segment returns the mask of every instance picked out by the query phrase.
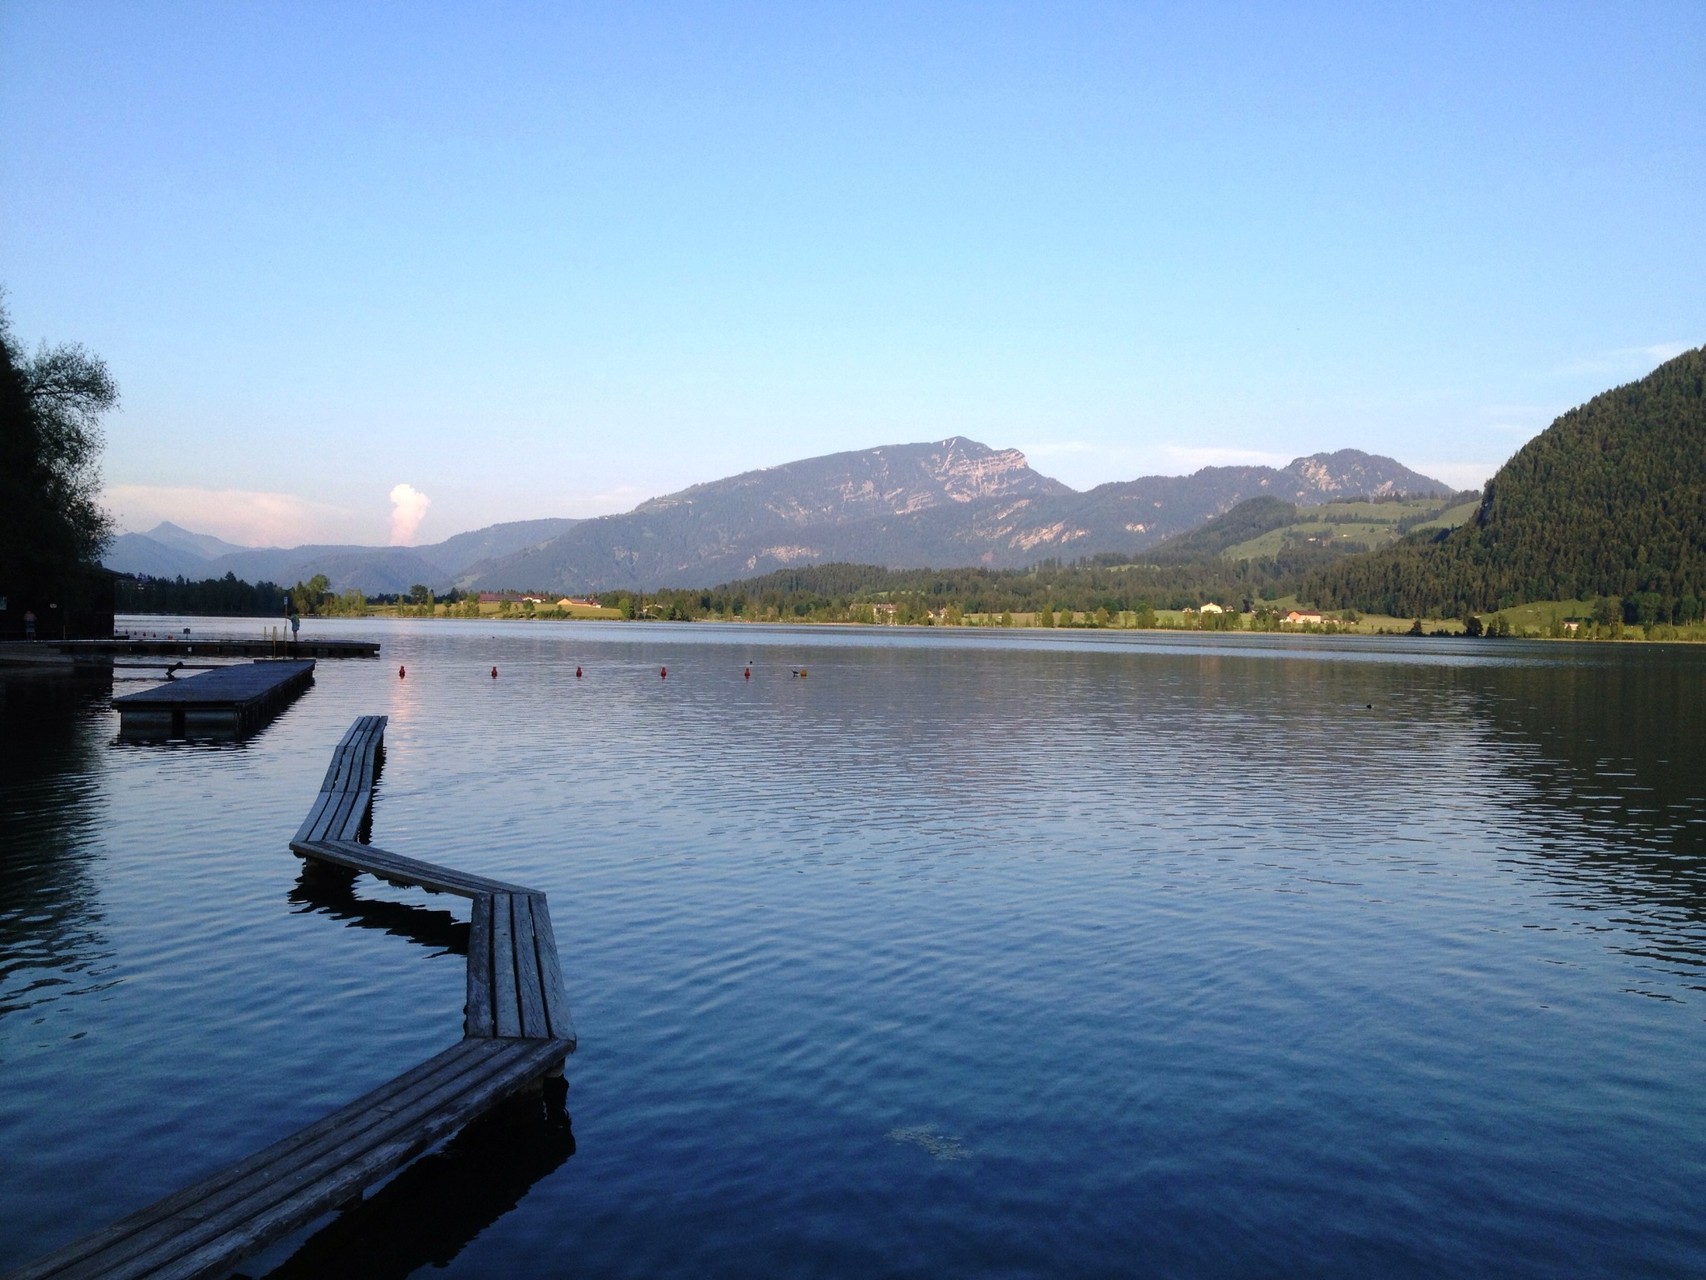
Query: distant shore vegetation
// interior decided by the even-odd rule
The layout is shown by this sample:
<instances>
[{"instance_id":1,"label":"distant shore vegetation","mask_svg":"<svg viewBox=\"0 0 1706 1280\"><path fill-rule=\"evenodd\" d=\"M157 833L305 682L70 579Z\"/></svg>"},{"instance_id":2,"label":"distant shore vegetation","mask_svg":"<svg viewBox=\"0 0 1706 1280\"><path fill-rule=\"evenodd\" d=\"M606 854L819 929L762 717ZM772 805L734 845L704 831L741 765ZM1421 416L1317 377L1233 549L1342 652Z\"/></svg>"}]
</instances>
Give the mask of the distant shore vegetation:
<instances>
[{"instance_id":1,"label":"distant shore vegetation","mask_svg":"<svg viewBox=\"0 0 1706 1280\"><path fill-rule=\"evenodd\" d=\"M1027 571L950 570L891 570L874 566L824 565L784 571L703 590L613 591L591 598L532 592L435 593L422 584L402 593L334 592L322 577L287 588L268 582L249 584L229 575L207 580L124 578L118 584L119 613L265 617L374 617L459 618L506 622L596 619L950 627L1255 632L1327 635L1456 635L1542 639L1706 641L1706 620L1664 617L1646 595L1534 602L1459 616L1409 618L1350 609L1323 611L1291 594L1244 594L1236 571L1220 592L1194 584L1179 567L1050 563Z\"/></svg>"}]
</instances>

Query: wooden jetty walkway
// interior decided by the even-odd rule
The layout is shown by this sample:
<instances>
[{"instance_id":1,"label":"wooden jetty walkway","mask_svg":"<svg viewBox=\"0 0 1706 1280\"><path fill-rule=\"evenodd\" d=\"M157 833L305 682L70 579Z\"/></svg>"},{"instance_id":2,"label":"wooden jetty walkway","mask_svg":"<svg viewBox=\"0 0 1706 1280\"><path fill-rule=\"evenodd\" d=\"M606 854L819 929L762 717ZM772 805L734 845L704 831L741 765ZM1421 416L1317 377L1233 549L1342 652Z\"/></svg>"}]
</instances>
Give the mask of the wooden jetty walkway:
<instances>
[{"instance_id":1,"label":"wooden jetty walkway","mask_svg":"<svg viewBox=\"0 0 1706 1280\"><path fill-rule=\"evenodd\" d=\"M502 1100L561 1072L565 1056L576 1047L545 896L538 891L385 852L358 841L371 807L373 782L382 761L385 716L359 718L338 745L313 808L290 844L293 851L313 863L470 898L473 902L463 1038L457 1044L297 1133L15 1273L8 1280L187 1280L228 1275L233 1263L356 1198Z\"/></svg>"},{"instance_id":2,"label":"wooden jetty walkway","mask_svg":"<svg viewBox=\"0 0 1706 1280\"><path fill-rule=\"evenodd\" d=\"M314 660L278 660L220 666L183 679L171 679L155 688L112 699L120 715L120 731L122 736L235 736L257 728L313 682Z\"/></svg>"},{"instance_id":3,"label":"wooden jetty walkway","mask_svg":"<svg viewBox=\"0 0 1706 1280\"><path fill-rule=\"evenodd\" d=\"M375 642L321 639L307 640L254 640L227 638L119 638L98 640L18 641L0 642L0 666L113 669L118 658L195 659L209 658L240 659L294 658L305 659L378 658L381 646Z\"/></svg>"},{"instance_id":4,"label":"wooden jetty walkway","mask_svg":"<svg viewBox=\"0 0 1706 1280\"><path fill-rule=\"evenodd\" d=\"M378 658L381 645L376 642L316 638L291 640L246 639L226 637L192 637L140 638L116 637L112 639L40 642L37 646L78 658L109 659L115 656L193 656L239 658Z\"/></svg>"}]
</instances>

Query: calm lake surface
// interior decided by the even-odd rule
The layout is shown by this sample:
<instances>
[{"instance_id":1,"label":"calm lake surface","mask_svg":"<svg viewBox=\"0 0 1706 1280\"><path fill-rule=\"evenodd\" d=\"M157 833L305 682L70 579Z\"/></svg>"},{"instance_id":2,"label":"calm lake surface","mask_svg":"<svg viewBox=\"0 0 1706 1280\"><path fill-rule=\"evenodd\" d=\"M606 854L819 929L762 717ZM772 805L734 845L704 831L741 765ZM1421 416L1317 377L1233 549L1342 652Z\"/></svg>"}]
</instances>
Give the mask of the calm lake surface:
<instances>
[{"instance_id":1,"label":"calm lake surface","mask_svg":"<svg viewBox=\"0 0 1706 1280\"><path fill-rule=\"evenodd\" d=\"M305 894L288 847L342 731L360 713L390 716L373 843L548 891L581 1045L568 1064L571 1127L526 1124L512 1152L446 1150L394 1184L343 1244L275 1247L247 1273L477 1276L1706 1275L1706 652L1674 647L1096 633L308 620L315 632L383 641L381 661L321 661L314 687L257 736L236 744L121 744L111 698L145 684L0 675L0 1272L301 1127L459 1037L466 903L361 880L350 903ZM198 633L258 634L261 623L189 621Z\"/></svg>"}]
</instances>

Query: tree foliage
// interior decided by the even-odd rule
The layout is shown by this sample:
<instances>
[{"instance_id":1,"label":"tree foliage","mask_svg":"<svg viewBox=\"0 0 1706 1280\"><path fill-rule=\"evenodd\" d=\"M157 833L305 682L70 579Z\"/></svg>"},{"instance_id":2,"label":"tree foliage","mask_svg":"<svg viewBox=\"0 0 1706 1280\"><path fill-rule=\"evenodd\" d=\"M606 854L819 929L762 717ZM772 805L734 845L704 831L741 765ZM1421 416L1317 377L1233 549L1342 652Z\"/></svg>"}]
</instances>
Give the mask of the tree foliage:
<instances>
[{"instance_id":1,"label":"tree foliage","mask_svg":"<svg viewBox=\"0 0 1706 1280\"><path fill-rule=\"evenodd\" d=\"M0 308L0 591L33 589L96 565L112 534L111 518L99 505L99 457L104 441L99 418L118 403L117 389L103 362L77 344L39 348L35 356L26 356L14 336L4 310Z\"/></svg>"},{"instance_id":2,"label":"tree foliage","mask_svg":"<svg viewBox=\"0 0 1706 1280\"><path fill-rule=\"evenodd\" d=\"M1562 416L1514 456L1488 484L1474 519L1449 535L1414 534L1396 546L1334 564L1304 578L1299 590L1326 607L1354 607L1393 614L1443 616L1501 608L1529 600L1643 598L1634 621L1683 622L1706 596L1706 348L1694 349L1661 366L1645 379L1605 393Z\"/></svg>"},{"instance_id":3,"label":"tree foliage","mask_svg":"<svg viewBox=\"0 0 1706 1280\"><path fill-rule=\"evenodd\" d=\"M116 585L116 608L120 613L252 617L281 617L282 587L266 580L253 584L239 580L230 572L223 577L194 581L183 578L120 577Z\"/></svg>"}]
</instances>

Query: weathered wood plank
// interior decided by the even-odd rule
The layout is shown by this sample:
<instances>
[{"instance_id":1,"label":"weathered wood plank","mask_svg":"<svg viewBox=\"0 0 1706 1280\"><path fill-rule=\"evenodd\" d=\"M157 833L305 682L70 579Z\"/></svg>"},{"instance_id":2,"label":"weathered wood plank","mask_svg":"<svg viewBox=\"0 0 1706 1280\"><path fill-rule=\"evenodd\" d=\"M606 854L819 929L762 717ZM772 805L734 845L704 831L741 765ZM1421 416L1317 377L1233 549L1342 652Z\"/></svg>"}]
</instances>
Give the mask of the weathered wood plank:
<instances>
[{"instance_id":1,"label":"weathered wood plank","mask_svg":"<svg viewBox=\"0 0 1706 1280\"><path fill-rule=\"evenodd\" d=\"M385 1141L351 1158L339 1160L301 1189L243 1222L240 1234L233 1231L230 1241L213 1243L154 1273L152 1280L201 1280L221 1275L231 1259L255 1251L360 1193L365 1187L406 1164L502 1099L537 1080L561 1061L562 1047L550 1041L534 1041L504 1069L459 1097L453 1105L441 1107Z\"/></svg>"},{"instance_id":2,"label":"weathered wood plank","mask_svg":"<svg viewBox=\"0 0 1706 1280\"><path fill-rule=\"evenodd\" d=\"M335 748L322 781L320 789L321 793L330 793L340 791L339 779L344 757L342 744Z\"/></svg>"},{"instance_id":3,"label":"weathered wood plank","mask_svg":"<svg viewBox=\"0 0 1706 1280\"><path fill-rule=\"evenodd\" d=\"M348 1115L366 1112L381 1104L387 1097L406 1096L410 1091L457 1075L480 1056L478 1046L465 1040L373 1090L320 1121L138 1211L39 1260L11 1276L11 1280L66 1274L69 1267L129 1240L148 1227L214 1198L224 1188L233 1186L302 1150L323 1149L327 1134L340 1127Z\"/></svg>"},{"instance_id":4,"label":"weathered wood plank","mask_svg":"<svg viewBox=\"0 0 1706 1280\"><path fill-rule=\"evenodd\" d=\"M328 792L321 792L317 797L314 805L294 838L295 843L316 840L322 837L326 811L335 804L335 794Z\"/></svg>"},{"instance_id":5,"label":"weathered wood plank","mask_svg":"<svg viewBox=\"0 0 1706 1280\"><path fill-rule=\"evenodd\" d=\"M360 1191L365 1184L412 1158L501 1096L528 1082L533 1062L548 1055L494 1051L477 1048L458 1054L457 1069L429 1086L415 1085L404 1099L381 1099L361 1113L346 1107L330 1118L341 1122L325 1126L319 1141L297 1148L232 1182L216 1175L204 1195L78 1266L56 1273L63 1280L118 1280L125 1277L204 1276Z\"/></svg>"},{"instance_id":6,"label":"weathered wood plank","mask_svg":"<svg viewBox=\"0 0 1706 1280\"><path fill-rule=\"evenodd\" d=\"M371 792L353 789L341 794L328 822L328 838L341 840L352 840L360 825Z\"/></svg>"},{"instance_id":7,"label":"weathered wood plank","mask_svg":"<svg viewBox=\"0 0 1706 1280\"><path fill-rule=\"evenodd\" d=\"M87 1277L129 1274L128 1268L139 1268L138 1274L150 1274L146 1266L195 1246L195 1240L184 1238L221 1213L249 1207L272 1186L388 1120L387 1106L425 1106L477 1081L487 1068L487 1055L469 1050L465 1041L454 1055L448 1052L437 1056L438 1068L403 1090L386 1093L389 1085L346 1107L241 1164L250 1166L235 1174L236 1166L218 1172L172 1199L181 1201L168 1212L164 1202L136 1215L141 1227L82 1265L54 1274L64 1280L82 1280Z\"/></svg>"},{"instance_id":8,"label":"weathered wood plank","mask_svg":"<svg viewBox=\"0 0 1706 1280\"><path fill-rule=\"evenodd\" d=\"M367 750L381 740L387 717L379 716L365 716L357 719L335 749L321 788L324 791L346 791L371 783L372 773L371 761L362 769Z\"/></svg>"},{"instance_id":9,"label":"weathered wood plank","mask_svg":"<svg viewBox=\"0 0 1706 1280\"><path fill-rule=\"evenodd\" d=\"M392 882L408 884L434 892L446 892L472 898L484 894L533 892L527 888L398 855L375 846L331 839L313 841L293 840L291 847L299 856L315 858L369 873Z\"/></svg>"},{"instance_id":10,"label":"weathered wood plank","mask_svg":"<svg viewBox=\"0 0 1706 1280\"><path fill-rule=\"evenodd\" d=\"M492 1038L495 1033L492 980L492 899L487 895L474 897L471 912L467 972L464 1034L469 1037Z\"/></svg>"},{"instance_id":11,"label":"weathered wood plank","mask_svg":"<svg viewBox=\"0 0 1706 1280\"><path fill-rule=\"evenodd\" d=\"M358 739L352 734L339 746L335 757L336 771L331 789L342 792L346 792L358 788L360 780L355 771L359 757Z\"/></svg>"},{"instance_id":12,"label":"weathered wood plank","mask_svg":"<svg viewBox=\"0 0 1706 1280\"><path fill-rule=\"evenodd\" d=\"M529 1038L546 1038L549 1033L531 910L533 895L512 895L514 939L513 944L514 963L521 1036Z\"/></svg>"},{"instance_id":13,"label":"weathered wood plank","mask_svg":"<svg viewBox=\"0 0 1706 1280\"><path fill-rule=\"evenodd\" d=\"M560 960L548 906L544 894L531 896L530 902L535 938L539 953L541 985L545 1000L550 1036L567 1042L573 1047L577 1038L563 986Z\"/></svg>"},{"instance_id":14,"label":"weathered wood plank","mask_svg":"<svg viewBox=\"0 0 1706 1280\"><path fill-rule=\"evenodd\" d=\"M497 1037L518 1037L521 1033L515 978L513 915L514 895L502 894L492 896L493 926L493 955L492 964L494 995L494 1030Z\"/></svg>"}]
</instances>

